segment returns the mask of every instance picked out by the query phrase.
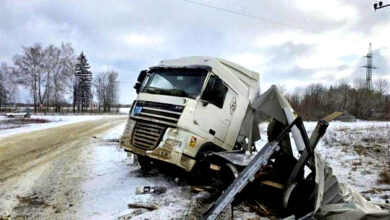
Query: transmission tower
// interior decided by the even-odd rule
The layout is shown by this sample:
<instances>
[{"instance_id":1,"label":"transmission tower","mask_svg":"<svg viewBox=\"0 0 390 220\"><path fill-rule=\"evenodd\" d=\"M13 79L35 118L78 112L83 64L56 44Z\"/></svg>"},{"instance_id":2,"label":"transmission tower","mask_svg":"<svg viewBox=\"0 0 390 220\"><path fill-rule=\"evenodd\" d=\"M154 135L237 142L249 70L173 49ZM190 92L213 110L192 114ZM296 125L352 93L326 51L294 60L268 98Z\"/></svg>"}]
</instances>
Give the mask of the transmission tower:
<instances>
[{"instance_id":1,"label":"transmission tower","mask_svg":"<svg viewBox=\"0 0 390 220\"><path fill-rule=\"evenodd\" d=\"M373 69L377 69L377 67L373 66L373 56L371 42L369 45L369 50L366 56L364 56L366 59L366 65L361 67L366 68L366 88L371 89L372 87L372 71Z\"/></svg>"}]
</instances>

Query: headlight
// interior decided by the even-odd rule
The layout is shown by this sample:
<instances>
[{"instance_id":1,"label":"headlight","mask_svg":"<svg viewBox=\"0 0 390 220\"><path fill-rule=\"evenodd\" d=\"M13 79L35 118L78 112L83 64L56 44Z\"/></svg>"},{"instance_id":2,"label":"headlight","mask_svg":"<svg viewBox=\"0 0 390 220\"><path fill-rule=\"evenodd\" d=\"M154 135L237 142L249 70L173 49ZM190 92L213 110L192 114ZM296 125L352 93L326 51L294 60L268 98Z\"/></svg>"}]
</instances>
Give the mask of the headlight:
<instances>
[{"instance_id":1,"label":"headlight","mask_svg":"<svg viewBox=\"0 0 390 220\"><path fill-rule=\"evenodd\" d=\"M182 144L182 142L180 141L169 138L167 140L166 138L165 144L172 147L173 148L180 148Z\"/></svg>"}]
</instances>

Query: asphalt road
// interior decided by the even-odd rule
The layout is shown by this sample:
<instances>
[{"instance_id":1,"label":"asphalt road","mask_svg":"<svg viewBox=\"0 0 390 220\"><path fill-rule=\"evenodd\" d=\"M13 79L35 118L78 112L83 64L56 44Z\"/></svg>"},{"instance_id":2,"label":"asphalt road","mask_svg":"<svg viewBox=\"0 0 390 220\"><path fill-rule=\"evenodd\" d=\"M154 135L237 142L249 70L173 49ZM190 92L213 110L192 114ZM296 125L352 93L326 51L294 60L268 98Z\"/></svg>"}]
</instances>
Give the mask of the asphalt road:
<instances>
[{"instance_id":1,"label":"asphalt road","mask_svg":"<svg viewBox=\"0 0 390 220\"><path fill-rule=\"evenodd\" d=\"M92 154L93 148L91 148L96 141L96 137L112 128L117 127L126 121L126 116L118 116L109 118L82 122L26 133L0 138L0 218L23 219L74 219L79 218L77 211L81 207L75 207L77 203L82 197L82 189L81 185L88 175L89 170L86 166L87 156Z\"/></svg>"}]
</instances>

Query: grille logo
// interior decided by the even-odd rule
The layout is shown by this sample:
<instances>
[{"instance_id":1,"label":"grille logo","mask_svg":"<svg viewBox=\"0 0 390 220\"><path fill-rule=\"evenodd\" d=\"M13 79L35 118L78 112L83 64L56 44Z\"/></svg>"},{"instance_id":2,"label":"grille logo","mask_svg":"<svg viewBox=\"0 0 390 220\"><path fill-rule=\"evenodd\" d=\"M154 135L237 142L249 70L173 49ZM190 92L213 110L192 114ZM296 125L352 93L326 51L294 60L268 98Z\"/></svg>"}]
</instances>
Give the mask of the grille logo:
<instances>
[{"instance_id":1,"label":"grille logo","mask_svg":"<svg viewBox=\"0 0 390 220\"><path fill-rule=\"evenodd\" d=\"M135 106L133 112L133 114L131 115L136 116L140 114L142 110L142 106Z\"/></svg>"}]
</instances>

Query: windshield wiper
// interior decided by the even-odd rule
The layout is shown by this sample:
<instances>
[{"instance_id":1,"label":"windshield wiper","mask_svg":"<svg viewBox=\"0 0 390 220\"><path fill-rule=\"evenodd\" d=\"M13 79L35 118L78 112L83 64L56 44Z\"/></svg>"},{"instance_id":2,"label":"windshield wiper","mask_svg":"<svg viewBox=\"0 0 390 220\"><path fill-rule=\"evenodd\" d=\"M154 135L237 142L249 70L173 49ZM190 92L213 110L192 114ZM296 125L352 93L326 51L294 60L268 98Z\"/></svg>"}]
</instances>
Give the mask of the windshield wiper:
<instances>
[{"instance_id":1,"label":"windshield wiper","mask_svg":"<svg viewBox=\"0 0 390 220\"><path fill-rule=\"evenodd\" d=\"M153 87L149 87L145 88L145 91L149 93L156 94L165 94L169 95L185 97L189 97L188 93L182 90L176 89L165 89Z\"/></svg>"},{"instance_id":2,"label":"windshield wiper","mask_svg":"<svg viewBox=\"0 0 390 220\"><path fill-rule=\"evenodd\" d=\"M176 89L169 89L171 90L166 90L172 92L172 95L185 97L189 97L188 93L182 90Z\"/></svg>"}]
</instances>

